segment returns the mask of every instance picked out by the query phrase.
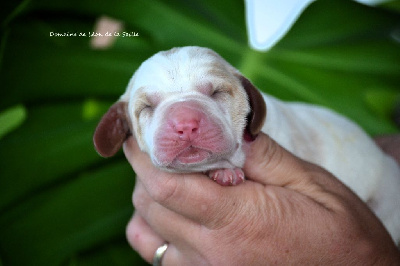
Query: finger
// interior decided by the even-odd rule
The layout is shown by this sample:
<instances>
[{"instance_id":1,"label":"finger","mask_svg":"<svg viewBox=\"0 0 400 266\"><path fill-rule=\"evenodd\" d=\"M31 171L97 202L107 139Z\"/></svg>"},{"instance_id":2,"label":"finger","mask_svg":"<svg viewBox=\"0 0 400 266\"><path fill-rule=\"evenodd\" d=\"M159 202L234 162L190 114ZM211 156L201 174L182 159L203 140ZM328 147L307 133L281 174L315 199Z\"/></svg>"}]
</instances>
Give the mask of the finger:
<instances>
[{"instance_id":1,"label":"finger","mask_svg":"<svg viewBox=\"0 0 400 266\"><path fill-rule=\"evenodd\" d=\"M156 250L166 242L161 238L153 231L142 217L137 213L135 213L129 223L126 230L126 234L128 241L134 250L136 250L142 258L151 264L153 260ZM178 265L180 254L172 243L168 243L168 247L163 256L161 260L162 265Z\"/></svg>"},{"instance_id":2,"label":"finger","mask_svg":"<svg viewBox=\"0 0 400 266\"><path fill-rule=\"evenodd\" d=\"M222 187L212 181L204 175L200 174L180 174L163 172L155 167L151 162L148 155L140 150L136 142L133 138L129 138L124 145L124 151L128 160L137 174L137 177L142 183L151 198L160 204L184 217L206 226L210 226L222 219L230 212L230 207L235 193L239 193L236 187Z\"/></svg>"},{"instance_id":3,"label":"finger","mask_svg":"<svg viewBox=\"0 0 400 266\"><path fill-rule=\"evenodd\" d=\"M258 135L255 141L252 142L246 158L246 161L243 169L247 178L265 184L281 186L285 186L297 180L298 176L304 172L304 162L299 159L286 150L266 134L262 133Z\"/></svg>"},{"instance_id":4,"label":"finger","mask_svg":"<svg viewBox=\"0 0 400 266\"><path fill-rule=\"evenodd\" d=\"M181 215L174 212L153 200L149 195L142 183L139 180L136 184L133 196L133 202L135 209L140 215L156 233L168 242L181 242L182 240L189 239L198 232L195 232L199 226L197 223Z\"/></svg>"},{"instance_id":5,"label":"finger","mask_svg":"<svg viewBox=\"0 0 400 266\"><path fill-rule=\"evenodd\" d=\"M135 214L138 218L133 219L128 228L131 227L128 236L133 247L148 261L152 258L151 256L160 245L156 246L155 243L169 243L167 250L163 256L162 261L162 265L189 265L192 263L183 263L184 258L188 256L189 253L193 254L198 257L197 250L194 246L200 246L204 245L204 241L202 241L200 236L205 233L205 228L169 210L151 199L141 183L137 182L134 193L133 199L136 211ZM135 241L139 234L147 234L141 239L146 239L150 238L154 241ZM165 239L161 242L157 239Z\"/></svg>"},{"instance_id":6,"label":"finger","mask_svg":"<svg viewBox=\"0 0 400 266\"><path fill-rule=\"evenodd\" d=\"M136 211L127 226L126 231L126 236L129 243L135 251L136 250L147 262L151 263L156 249L165 242L158 234L154 232L143 218L142 218Z\"/></svg>"}]
</instances>

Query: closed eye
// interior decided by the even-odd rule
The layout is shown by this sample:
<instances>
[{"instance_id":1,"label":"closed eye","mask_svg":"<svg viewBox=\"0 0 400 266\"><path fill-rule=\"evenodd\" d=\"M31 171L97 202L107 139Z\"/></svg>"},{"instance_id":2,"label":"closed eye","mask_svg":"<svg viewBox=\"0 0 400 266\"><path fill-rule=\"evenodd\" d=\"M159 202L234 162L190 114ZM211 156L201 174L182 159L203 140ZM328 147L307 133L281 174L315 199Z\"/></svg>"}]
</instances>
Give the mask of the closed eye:
<instances>
[{"instance_id":1,"label":"closed eye","mask_svg":"<svg viewBox=\"0 0 400 266\"><path fill-rule=\"evenodd\" d=\"M153 110L153 106L151 104L147 103L143 103L141 107L141 111L148 110L146 111L151 111Z\"/></svg>"},{"instance_id":2,"label":"closed eye","mask_svg":"<svg viewBox=\"0 0 400 266\"><path fill-rule=\"evenodd\" d=\"M135 116L138 117L143 114L150 113L152 113L154 108L153 107L151 104L144 102L140 102L138 106L136 107Z\"/></svg>"},{"instance_id":3,"label":"closed eye","mask_svg":"<svg viewBox=\"0 0 400 266\"><path fill-rule=\"evenodd\" d=\"M220 88L217 88L212 92L211 97L215 99L216 99L227 96L229 93L230 95L230 90L228 88L222 87L218 87Z\"/></svg>"},{"instance_id":4,"label":"closed eye","mask_svg":"<svg viewBox=\"0 0 400 266\"><path fill-rule=\"evenodd\" d=\"M217 89L217 90L214 91L211 95L211 97L215 97L220 93L222 93L222 91Z\"/></svg>"}]
</instances>

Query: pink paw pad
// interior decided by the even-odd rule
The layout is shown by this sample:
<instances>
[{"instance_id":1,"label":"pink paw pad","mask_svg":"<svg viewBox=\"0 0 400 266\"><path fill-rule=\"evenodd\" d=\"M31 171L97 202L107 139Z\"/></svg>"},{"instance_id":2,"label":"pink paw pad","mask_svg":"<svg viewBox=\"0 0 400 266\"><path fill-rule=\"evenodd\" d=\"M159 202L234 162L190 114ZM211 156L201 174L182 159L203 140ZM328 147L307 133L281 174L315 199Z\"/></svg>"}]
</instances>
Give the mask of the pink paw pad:
<instances>
[{"instance_id":1,"label":"pink paw pad","mask_svg":"<svg viewBox=\"0 0 400 266\"><path fill-rule=\"evenodd\" d=\"M223 186L228 186L237 185L244 182L245 178L243 171L239 168L236 168L232 169L221 169L213 170L209 172L209 177L215 181L217 183Z\"/></svg>"}]
</instances>

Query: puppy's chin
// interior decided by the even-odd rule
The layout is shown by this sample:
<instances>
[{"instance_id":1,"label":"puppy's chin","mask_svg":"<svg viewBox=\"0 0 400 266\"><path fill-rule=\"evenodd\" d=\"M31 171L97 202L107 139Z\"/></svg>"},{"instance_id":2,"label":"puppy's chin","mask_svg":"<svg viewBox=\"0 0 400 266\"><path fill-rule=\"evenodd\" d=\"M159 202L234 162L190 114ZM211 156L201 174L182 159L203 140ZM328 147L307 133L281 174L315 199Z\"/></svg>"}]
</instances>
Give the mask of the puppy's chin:
<instances>
[{"instance_id":1,"label":"puppy's chin","mask_svg":"<svg viewBox=\"0 0 400 266\"><path fill-rule=\"evenodd\" d=\"M203 149L190 146L182 151L181 153L177 155L175 159L173 160L172 164L177 166L178 167L181 165L186 165L201 164L207 161L211 156L211 152Z\"/></svg>"},{"instance_id":2,"label":"puppy's chin","mask_svg":"<svg viewBox=\"0 0 400 266\"><path fill-rule=\"evenodd\" d=\"M209 165L215 160L209 160L212 156L206 151L200 151L202 152L191 155L187 155L179 156L167 164L159 164L153 161L153 164L160 169L165 171L179 173L202 172L209 169Z\"/></svg>"},{"instance_id":3,"label":"puppy's chin","mask_svg":"<svg viewBox=\"0 0 400 266\"><path fill-rule=\"evenodd\" d=\"M170 161L160 162L155 156L151 156L153 164L160 169L165 171L172 172L181 173L200 172L204 172L213 169L215 169L217 165L225 164L229 159L229 158L239 146L239 144L234 148L225 150L225 152L214 152L209 150L196 147L190 146L184 149L175 156Z\"/></svg>"}]
</instances>

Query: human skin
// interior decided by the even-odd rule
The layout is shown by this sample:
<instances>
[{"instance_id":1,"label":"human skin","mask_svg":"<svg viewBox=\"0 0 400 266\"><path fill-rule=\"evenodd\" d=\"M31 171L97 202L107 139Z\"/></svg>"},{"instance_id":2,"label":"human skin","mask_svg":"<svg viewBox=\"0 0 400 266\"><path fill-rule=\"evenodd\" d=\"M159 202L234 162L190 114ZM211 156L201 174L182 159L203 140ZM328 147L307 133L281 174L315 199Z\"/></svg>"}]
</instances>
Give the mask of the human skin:
<instances>
[{"instance_id":1,"label":"human skin","mask_svg":"<svg viewBox=\"0 0 400 266\"><path fill-rule=\"evenodd\" d=\"M156 249L165 242L170 243L163 259L163 265L268 265L272 264L369 265L375 264L396 265L400 264L400 254L388 233L378 219L360 199L338 180L322 168L299 159L281 147L262 132L251 144L243 170L247 179L244 183L237 186L223 187L215 183L202 174L175 174L163 172L153 166L147 154L141 152L135 140L131 137L124 143L124 152L137 175L133 198L135 212L127 228L127 237L130 244L146 261L151 262Z\"/></svg>"},{"instance_id":2,"label":"human skin","mask_svg":"<svg viewBox=\"0 0 400 266\"><path fill-rule=\"evenodd\" d=\"M387 135L385 136L380 136L375 138L375 141L381 148L384 152L391 156L400 164L400 135Z\"/></svg>"}]
</instances>

